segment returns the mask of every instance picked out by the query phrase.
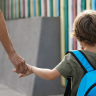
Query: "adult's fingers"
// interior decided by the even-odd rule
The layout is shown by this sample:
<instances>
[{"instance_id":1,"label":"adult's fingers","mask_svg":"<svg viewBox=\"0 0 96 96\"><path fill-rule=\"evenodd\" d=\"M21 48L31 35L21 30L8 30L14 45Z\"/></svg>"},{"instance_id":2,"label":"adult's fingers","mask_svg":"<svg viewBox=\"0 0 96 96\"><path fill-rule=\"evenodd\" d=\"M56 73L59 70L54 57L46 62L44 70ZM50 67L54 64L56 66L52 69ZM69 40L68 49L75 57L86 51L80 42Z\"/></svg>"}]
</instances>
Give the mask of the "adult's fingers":
<instances>
[{"instance_id":1,"label":"adult's fingers","mask_svg":"<svg viewBox=\"0 0 96 96\"><path fill-rule=\"evenodd\" d=\"M28 69L26 63L25 65L24 68L25 66L24 75L26 73Z\"/></svg>"},{"instance_id":2,"label":"adult's fingers","mask_svg":"<svg viewBox=\"0 0 96 96\"><path fill-rule=\"evenodd\" d=\"M21 73L20 68L19 66L16 66L16 73L20 74Z\"/></svg>"},{"instance_id":3,"label":"adult's fingers","mask_svg":"<svg viewBox=\"0 0 96 96\"><path fill-rule=\"evenodd\" d=\"M25 69L22 63L19 68L20 68L20 73L22 73L22 75Z\"/></svg>"}]
</instances>

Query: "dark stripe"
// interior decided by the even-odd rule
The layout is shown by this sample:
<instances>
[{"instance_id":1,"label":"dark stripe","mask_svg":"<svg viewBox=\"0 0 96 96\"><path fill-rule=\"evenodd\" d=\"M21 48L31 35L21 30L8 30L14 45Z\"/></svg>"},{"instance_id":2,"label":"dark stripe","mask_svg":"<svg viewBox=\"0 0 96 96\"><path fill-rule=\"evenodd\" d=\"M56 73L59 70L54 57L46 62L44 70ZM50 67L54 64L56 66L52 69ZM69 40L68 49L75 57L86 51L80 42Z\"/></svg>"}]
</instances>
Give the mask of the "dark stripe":
<instances>
[{"instance_id":1,"label":"dark stripe","mask_svg":"<svg viewBox=\"0 0 96 96\"><path fill-rule=\"evenodd\" d=\"M86 59L94 70L96 70L96 69L92 64L87 57L82 51L78 50L80 52L81 52Z\"/></svg>"},{"instance_id":2,"label":"dark stripe","mask_svg":"<svg viewBox=\"0 0 96 96\"><path fill-rule=\"evenodd\" d=\"M69 51L65 54L70 53L75 57L75 58L80 65L83 69L85 72L86 74L87 72L87 71L78 59L74 54L74 53Z\"/></svg>"},{"instance_id":3,"label":"dark stripe","mask_svg":"<svg viewBox=\"0 0 96 96\"><path fill-rule=\"evenodd\" d=\"M87 96L91 89L95 87L96 85L96 83L94 83L87 91L84 96Z\"/></svg>"}]
</instances>

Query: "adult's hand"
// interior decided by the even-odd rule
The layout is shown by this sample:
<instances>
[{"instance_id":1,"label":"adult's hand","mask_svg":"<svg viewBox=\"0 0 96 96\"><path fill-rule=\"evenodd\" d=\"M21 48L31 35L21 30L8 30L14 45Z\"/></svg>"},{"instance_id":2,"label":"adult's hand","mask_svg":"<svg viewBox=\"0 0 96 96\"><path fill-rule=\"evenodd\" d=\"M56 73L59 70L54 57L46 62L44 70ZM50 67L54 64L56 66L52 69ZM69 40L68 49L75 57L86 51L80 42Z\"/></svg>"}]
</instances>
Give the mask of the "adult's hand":
<instances>
[{"instance_id":1,"label":"adult's hand","mask_svg":"<svg viewBox=\"0 0 96 96\"><path fill-rule=\"evenodd\" d=\"M13 69L17 72L15 73L24 73L22 74L26 73L27 69L27 66L25 60L19 55L15 52L12 53L12 54L8 56L9 58L9 59L15 67L17 69Z\"/></svg>"}]
</instances>

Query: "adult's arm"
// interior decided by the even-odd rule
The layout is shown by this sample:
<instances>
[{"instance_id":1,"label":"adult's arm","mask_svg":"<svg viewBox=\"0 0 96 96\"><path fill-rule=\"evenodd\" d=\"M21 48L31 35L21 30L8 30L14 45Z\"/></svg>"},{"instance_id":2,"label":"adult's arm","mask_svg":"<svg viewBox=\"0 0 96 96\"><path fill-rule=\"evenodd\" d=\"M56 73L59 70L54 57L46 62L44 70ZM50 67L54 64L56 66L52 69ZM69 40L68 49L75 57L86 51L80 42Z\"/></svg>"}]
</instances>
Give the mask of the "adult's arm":
<instances>
[{"instance_id":1,"label":"adult's arm","mask_svg":"<svg viewBox=\"0 0 96 96\"><path fill-rule=\"evenodd\" d=\"M16 68L16 72L19 73L25 73L27 69L27 67L25 61L21 56L17 54L14 48L10 38L8 34L7 28L6 25L3 14L2 13L0 9L0 40L3 46L7 53L10 60L15 67Z\"/></svg>"}]
</instances>

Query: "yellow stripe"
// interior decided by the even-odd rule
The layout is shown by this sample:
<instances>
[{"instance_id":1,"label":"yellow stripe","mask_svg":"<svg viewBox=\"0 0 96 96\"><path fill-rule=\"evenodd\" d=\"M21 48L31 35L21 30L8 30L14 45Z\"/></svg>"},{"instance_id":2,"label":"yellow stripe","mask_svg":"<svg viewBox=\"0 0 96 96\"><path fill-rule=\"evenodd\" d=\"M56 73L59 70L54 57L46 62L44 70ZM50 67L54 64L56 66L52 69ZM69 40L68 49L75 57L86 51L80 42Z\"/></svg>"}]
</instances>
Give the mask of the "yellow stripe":
<instances>
[{"instance_id":1,"label":"yellow stripe","mask_svg":"<svg viewBox=\"0 0 96 96\"><path fill-rule=\"evenodd\" d=\"M86 9L90 10L91 8L91 0L86 0Z\"/></svg>"},{"instance_id":2,"label":"yellow stripe","mask_svg":"<svg viewBox=\"0 0 96 96\"><path fill-rule=\"evenodd\" d=\"M60 14L61 27L61 60L63 60L65 53L65 43L64 36L65 38L64 34L65 36L64 32L64 28L65 30L64 25L64 0L61 0L60 5L60 12L61 16ZM65 80L65 78L61 77L61 83L64 87L66 85Z\"/></svg>"},{"instance_id":3,"label":"yellow stripe","mask_svg":"<svg viewBox=\"0 0 96 96\"><path fill-rule=\"evenodd\" d=\"M36 16L39 16L39 7L38 4L39 6L38 2L40 1L36 0Z\"/></svg>"},{"instance_id":4,"label":"yellow stripe","mask_svg":"<svg viewBox=\"0 0 96 96\"><path fill-rule=\"evenodd\" d=\"M13 0L13 19L15 19L15 0Z\"/></svg>"},{"instance_id":5,"label":"yellow stripe","mask_svg":"<svg viewBox=\"0 0 96 96\"><path fill-rule=\"evenodd\" d=\"M19 0L17 0L17 18L19 18Z\"/></svg>"},{"instance_id":6,"label":"yellow stripe","mask_svg":"<svg viewBox=\"0 0 96 96\"><path fill-rule=\"evenodd\" d=\"M53 0L53 17L56 17L56 0Z\"/></svg>"},{"instance_id":7,"label":"yellow stripe","mask_svg":"<svg viewBox=\"0 0 96 96\"><path fill-rule=\"evenodd\" d=\"M33 0L30 0L30 14L32 18L33 16Z\"/></svg>"}]
</instances>

